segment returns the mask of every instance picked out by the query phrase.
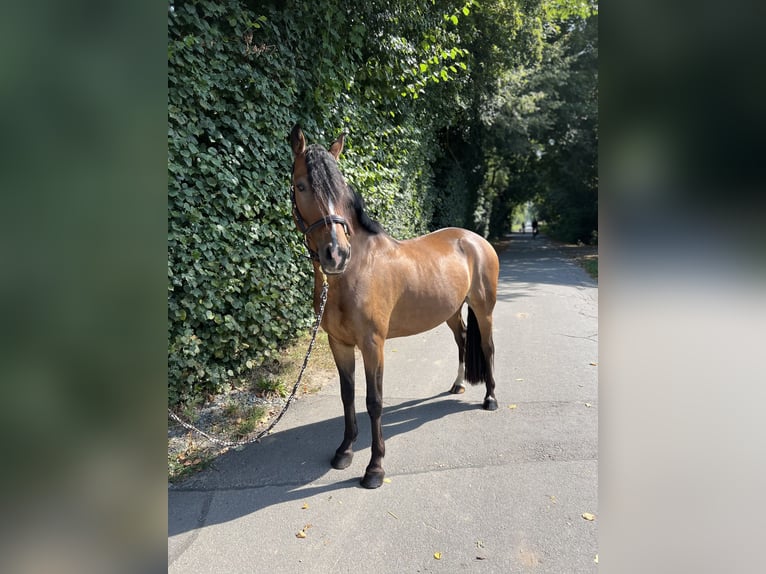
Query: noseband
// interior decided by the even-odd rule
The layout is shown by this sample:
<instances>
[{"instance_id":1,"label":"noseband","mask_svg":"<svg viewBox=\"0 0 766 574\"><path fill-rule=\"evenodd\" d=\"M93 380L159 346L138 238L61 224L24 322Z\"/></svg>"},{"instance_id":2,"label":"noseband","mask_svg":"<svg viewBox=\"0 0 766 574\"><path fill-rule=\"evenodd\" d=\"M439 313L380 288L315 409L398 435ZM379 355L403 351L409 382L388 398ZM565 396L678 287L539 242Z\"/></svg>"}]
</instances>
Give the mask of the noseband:
<instances>
[{"instance_id":1,"label":"noseband","mask_svg":"<svg viewBox=\"0 0 766 574\"><path fill-rule=\"evenodd\" d=\"M315 261L319 261L319 254L310 247L308 237L317 228L323 226L330 226L336 224L341 225L347 237L352 235L347 221L342 217L335 214L331 214L323 217L314 223L307 225L305 221L301 215L296 202L295 195L295 187L291 184L290 194L292 205L292 212L299 229L304 235L304 241L311 259Z\"/></svg>"}]
</instances>

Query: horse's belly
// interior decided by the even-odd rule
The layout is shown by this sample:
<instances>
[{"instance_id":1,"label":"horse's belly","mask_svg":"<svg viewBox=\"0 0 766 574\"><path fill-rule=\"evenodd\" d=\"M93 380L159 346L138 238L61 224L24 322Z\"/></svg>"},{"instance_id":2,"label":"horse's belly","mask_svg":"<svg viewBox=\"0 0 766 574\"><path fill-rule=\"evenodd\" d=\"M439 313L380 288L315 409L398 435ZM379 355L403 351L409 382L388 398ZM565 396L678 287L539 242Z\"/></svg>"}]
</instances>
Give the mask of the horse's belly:
<instances>
[{"instance_id":1,"label":"horse's belly","mask_svg":"<svg viewBox=\"0 0 766 574\"><path fill-rule=\"evenodd\" d=\"M423 301L415 301L399 305L394 309L391 315L388 328L387 338L393 338L414 335L432 329L446 321L458 311L463 303L462 299L435 300L431 298Z\"/></svg>"}]
</instances>

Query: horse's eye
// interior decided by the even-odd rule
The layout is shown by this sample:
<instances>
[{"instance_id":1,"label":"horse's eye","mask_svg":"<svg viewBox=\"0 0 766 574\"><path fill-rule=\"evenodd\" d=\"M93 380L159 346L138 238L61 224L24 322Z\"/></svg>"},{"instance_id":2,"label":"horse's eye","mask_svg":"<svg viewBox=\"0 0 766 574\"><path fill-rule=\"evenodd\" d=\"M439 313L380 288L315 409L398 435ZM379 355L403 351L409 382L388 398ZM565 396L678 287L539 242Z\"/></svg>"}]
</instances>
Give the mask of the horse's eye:
<instances>
[{"instance_id":1,"label":"horse's eye","mask_svg":"<svg viewBox=\"0 0 766 574\"><path fill-rule=\"evenodd\" d=\"M297 187L300 192L304 192L306 191L306 187L304 183L303 182L299 182L297 185Z\"/></svg>"}]
</instances>

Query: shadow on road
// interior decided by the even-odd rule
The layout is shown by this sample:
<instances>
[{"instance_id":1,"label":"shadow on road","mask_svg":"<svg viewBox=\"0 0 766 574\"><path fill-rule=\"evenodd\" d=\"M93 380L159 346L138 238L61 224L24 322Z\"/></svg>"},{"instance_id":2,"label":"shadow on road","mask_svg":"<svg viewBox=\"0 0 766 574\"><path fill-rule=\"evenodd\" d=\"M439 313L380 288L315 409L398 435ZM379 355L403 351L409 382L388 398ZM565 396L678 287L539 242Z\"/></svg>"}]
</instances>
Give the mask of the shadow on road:
<instances>
[{"instance_id":1,"label":"shadow on road","mask_svg":"<svg viewBox=\"0 0 766 574\"><path fill-rule=\"evenodd\" d=\"M359 436L355 444L356 459L349 469L338 471L331 468L330 460L343 435L343 420L342 416L277 432L256 444L249 445L240 451L230 451L218 458L213 467L171 488L168 493L169 516L168 535L173 536L208 525L231 521L275 504L304 499L313 495L351 488L360 488L357 458L361 458L366 466L371 445L369 422L366 413L358 413ZM469 402L446 392L429 398L412 400L383 408L384 437L388 440L398 435L412 431L429 422L461 412L477 410L476 416L482 416L481 401ZM216 515L207 515L214 492L248 490L241 496L237 496L236 505L218 505ZM178 508L187 504L189 493L203 492L207 497L201 512L185 512ZM337 482L308 486L326 475L338 478Z\"/></svg>"}]
</instances>

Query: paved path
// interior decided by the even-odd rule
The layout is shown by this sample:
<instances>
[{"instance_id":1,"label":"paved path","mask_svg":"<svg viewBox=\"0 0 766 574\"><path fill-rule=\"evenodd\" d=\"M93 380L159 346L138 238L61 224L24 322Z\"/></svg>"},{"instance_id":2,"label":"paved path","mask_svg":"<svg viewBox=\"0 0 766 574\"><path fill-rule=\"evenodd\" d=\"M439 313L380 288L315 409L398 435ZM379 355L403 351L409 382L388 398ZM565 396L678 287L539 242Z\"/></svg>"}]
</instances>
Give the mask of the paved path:
<instances>
[{"instance_id":1,"label":"paved path","mask_svg":"<svg viewBox=\"0 0 766 574\"><path fill-rule=\"evenodd\" d=\"M451 333L445 324L422 335L387 341L383 420L387 454L383 464L390 482L371 492L357 484L369 459L370 433L365 407L361 365L357 369L357 407L360 433L352 466L343 471L332 470L328 463L344 432L338 386L334 383L294 404L273 434L260 443L223 455L213 467L169 489L168 572L194 574L245 573L280 574L462 572L502 573L521 572L579 573L596 571L598 521L583 520L582 513L597 514L597 366L598 356L597 287L585 272L542 237L515 234L508 249L501 254L500 286L495 322L497 396L500 407L495 413L481 410L484 387L469 387L464 395L446 394L456 374L457 358ZM295 537L303 529L307 537Z\"/></svg>"}]
</instances>

